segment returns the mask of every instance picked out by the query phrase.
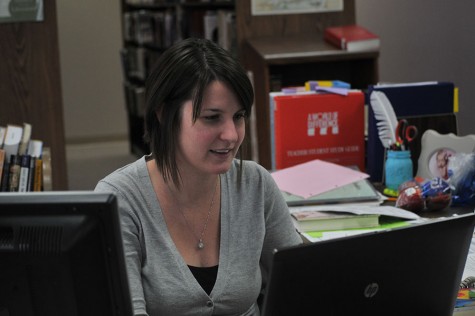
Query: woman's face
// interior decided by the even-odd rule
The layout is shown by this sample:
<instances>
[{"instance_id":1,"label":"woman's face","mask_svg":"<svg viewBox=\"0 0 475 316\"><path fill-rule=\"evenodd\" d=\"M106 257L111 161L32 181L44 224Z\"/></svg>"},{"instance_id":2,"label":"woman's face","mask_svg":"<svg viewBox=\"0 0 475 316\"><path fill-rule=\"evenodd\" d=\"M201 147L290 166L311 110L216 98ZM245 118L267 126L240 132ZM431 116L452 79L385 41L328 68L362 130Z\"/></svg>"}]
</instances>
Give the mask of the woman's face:
<instances>
[{"instance_id":1,"label":"woman's face","mask_svg":"<svg viewBox=\"0 0 475 316\"><path fill-rule=\"evenodd\" d=\"M224 84L218 81L214 81L205 89L201 112L194 124L192 118L193 106L191 100L184 103L182 110L182 115L177 152L177 162L182 175L186 177L187 172L192 172L212 174L217 174L226 172L230 167L231 163L237 152L242 142L245 135L245 110L240 104L231 90Z\"/></svg>"}]
</instances>

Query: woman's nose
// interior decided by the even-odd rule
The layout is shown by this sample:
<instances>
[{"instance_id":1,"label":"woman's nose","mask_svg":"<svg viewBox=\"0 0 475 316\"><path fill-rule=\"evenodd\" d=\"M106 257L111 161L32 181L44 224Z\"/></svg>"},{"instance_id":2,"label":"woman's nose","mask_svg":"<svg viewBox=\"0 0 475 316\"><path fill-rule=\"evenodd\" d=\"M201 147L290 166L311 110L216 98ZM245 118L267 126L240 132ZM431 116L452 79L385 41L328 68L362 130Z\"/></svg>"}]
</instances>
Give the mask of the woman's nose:
<instances>
[{"instance_id":1,"label":"woman's nose","mask_svg":"<svg viewBox=\"0 0 475 316\"><path fill-rule=\"evenodd\" d=\"M221 132L221 137L223 140L232 141L237 141L238 137L238 128L235 123L234 120L228 120L223 124L223 128Z\"/></svg>"}]
</instances>

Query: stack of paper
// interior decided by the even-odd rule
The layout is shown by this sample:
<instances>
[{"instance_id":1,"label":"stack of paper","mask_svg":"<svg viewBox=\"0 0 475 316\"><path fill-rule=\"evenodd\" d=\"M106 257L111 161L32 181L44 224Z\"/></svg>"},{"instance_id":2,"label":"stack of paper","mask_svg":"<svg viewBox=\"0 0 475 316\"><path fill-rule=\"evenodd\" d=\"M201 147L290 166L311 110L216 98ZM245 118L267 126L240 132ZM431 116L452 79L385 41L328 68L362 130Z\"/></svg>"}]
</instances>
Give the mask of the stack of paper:
<instances>
[{"instance_id":1,"label":"stack of paper","mask_svg":"<svg viewBox=\"0 0 475 316\"><path fill-rule=\"evenodd\" d=\"M350 203L371 202L370 205L378 205L382 202L381 196L375 189L367 179L370 175L347 167L320 160L314 160L309 162L273 172L272 175L278 186L281 190L289 206L332 203Z\"/></svg>"},{"instance_id":2,"label":"stack of paper","mask_svg":"<svg viewBox=\"0 0 475 316\"><path fill-rule=\"evenodd\" d=\"M315 160L273 172L272 175L288 204L296 227L306 239L312 242L322 240L364 233L376 229L385 229L402 226L409 224L408 220L422 220L418 215L399 208L388 206L381 206L383 199L382 195L378 193L369 181L367 174L356 170L321 160ZM351 217L373 215L372 220L379 219L378 225L366 221L363 226L347 228L343 222L340 226L334 223L334 228L326 228L312 231L307 224L297 220L298 217L309 217L301 214L307 212L324 212L339 213ZM351 225L355 223L353 218Z\"/></svg>"}]
</instances>

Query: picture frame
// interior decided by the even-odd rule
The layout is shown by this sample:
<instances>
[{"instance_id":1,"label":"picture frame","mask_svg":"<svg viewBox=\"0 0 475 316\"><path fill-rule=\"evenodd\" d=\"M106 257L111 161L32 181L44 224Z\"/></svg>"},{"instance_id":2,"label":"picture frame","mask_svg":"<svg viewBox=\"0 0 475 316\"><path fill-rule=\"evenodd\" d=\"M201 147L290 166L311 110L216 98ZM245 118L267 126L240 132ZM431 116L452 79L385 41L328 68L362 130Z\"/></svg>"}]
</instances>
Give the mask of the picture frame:
<instances>
[{"instance_id":1,"label":"picture frame","mask_svg":"<svg viewBox=\"0 0 475 316\"><path fill-rule=\"evenodd\" d=\"M43 0L32 0L28 1L18 0L0 0L0 23L33 22L44 21L43 6Z\"/></svg>"},{"instance_id":2,"label":"picture frame","mask_svg":"<svg viewBox=\"0 0 475 316\"><path fill-rule=\"evenodd\" d=\"M313 1L303 0L251 0L251 15L273 15L292 14L315 13L338 11L343 11L344 3L343 5L343 0L311 0Z\"/></svg>"},{"instance_id":3,"label":"picture frame","mask_svg":"<svg viewBox=\"0 0 475 316\"><path fill-rule=\"evenodd\" d=\"M457 153L472 153L475 149L475 135L458 136L452 133L446 134L441 134L434 130L428 129L423 133L421 140L421 152L418 161L418 167L416 176L428 179L439 177L446 180L448 177L448 161L450 157Z\"/></svg>"}]
</instances>

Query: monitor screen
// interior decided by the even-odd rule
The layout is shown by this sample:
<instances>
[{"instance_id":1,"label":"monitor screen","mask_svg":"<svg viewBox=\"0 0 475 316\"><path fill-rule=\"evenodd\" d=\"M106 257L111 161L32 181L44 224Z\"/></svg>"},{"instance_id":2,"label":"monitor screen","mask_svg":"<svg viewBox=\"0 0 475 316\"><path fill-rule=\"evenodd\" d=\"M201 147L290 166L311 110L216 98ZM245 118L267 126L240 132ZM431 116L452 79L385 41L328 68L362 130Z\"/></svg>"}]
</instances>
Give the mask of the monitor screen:
<instances>
[{"instance_id":1,"label":"monitor screen","mask_svg":"<svg viewBox=\"0 0 475 316\"><path fill-rule=\"evenodd\" d=\"M132 311L124 258L116 196L109 194L82 191L73 192L0 193L0 316L63 315L132 315Z\"/></svg>"}]
</instances>

